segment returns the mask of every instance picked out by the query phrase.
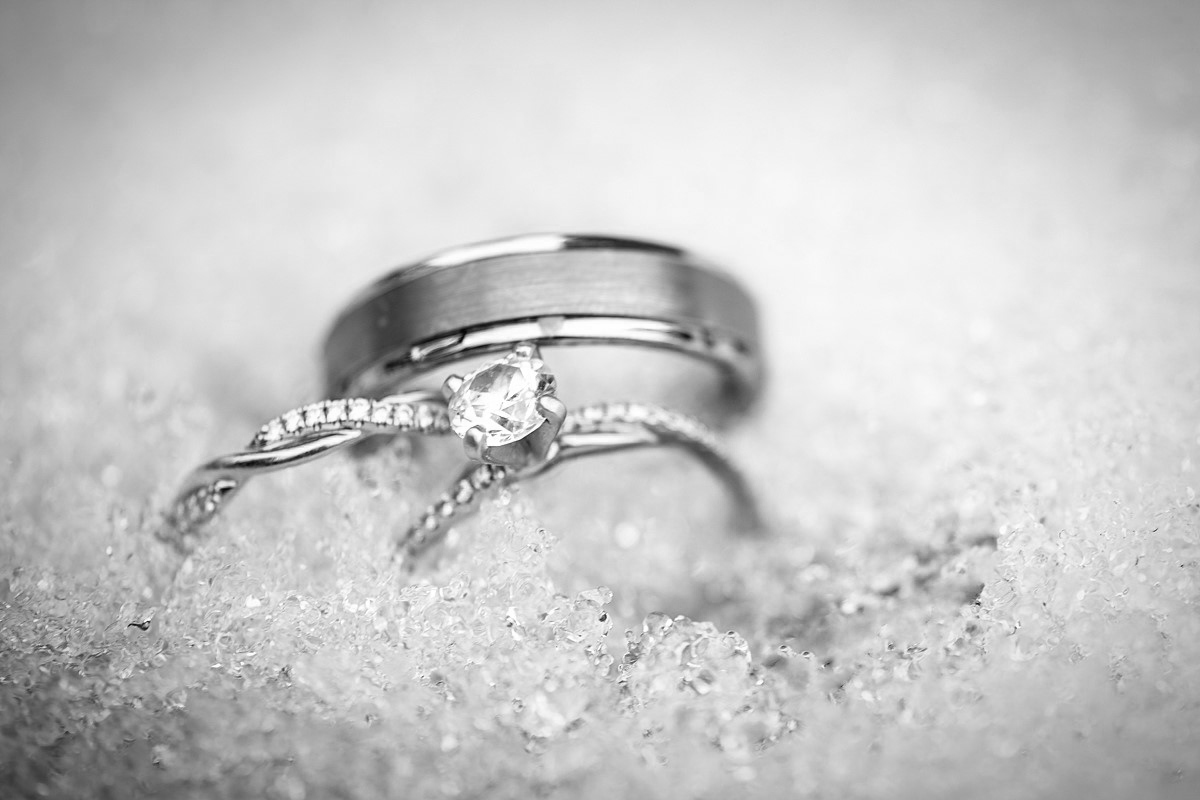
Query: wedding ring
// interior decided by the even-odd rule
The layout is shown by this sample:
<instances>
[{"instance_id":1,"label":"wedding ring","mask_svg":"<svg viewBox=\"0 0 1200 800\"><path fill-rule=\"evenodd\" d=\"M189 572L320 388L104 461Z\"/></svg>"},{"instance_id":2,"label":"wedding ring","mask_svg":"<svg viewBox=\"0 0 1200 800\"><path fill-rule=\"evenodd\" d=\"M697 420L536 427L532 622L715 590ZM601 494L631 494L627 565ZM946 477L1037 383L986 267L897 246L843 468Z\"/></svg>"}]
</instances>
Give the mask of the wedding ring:
<instances>
[{"instance_id":1,"label":"wedding ring","mask_svg":"<svg viewBox=\"0 0 1200 800\"><path fill-rule=\"evenodd\" d=\"M158 535L186 554L225 504L256 474L303 464L372 437L458 435L469 464L442 495L395 542L396 558L409 563L428 549L489 490L539 475L572 458L649 447L675 447L700 460L728 489L734 501L734 529L757 533L762 523L752 490L706 423L694 415L693 408L720 422L750 407L761 390L762 372L755 307L738 283L680 249L614 237L543 235L511 238L451 250L395 272L373 285L339 316L327 338L324 354L330 399L296 408L267 423L243 450L214 459L190 473L167 511ZM571 410L557 397L560 377L546 368L542 345L633 346L701 366L709 379L682 391L671 367L652 364L650 378L632 383L640 395L625 402L575 404ZM593 347L581 373L569 381L571 397L612 393L615 376L596 362ZM672 401L669 408L655 402L655 389ZM450 371L469 362L476 368L464 375ZM589 392L580 376L599 381ZM441 374L440 392L428 385ZM480 357L501 356L479 365Z\"/></svg>"},{"instance_id":2,"label":"wedding ring","mask_svg":"<svg viewBox=\"0 0 1200 800\"><path fill-rule=\"evenodd\" d=\"M756 533L761 523L754 496L743 476L721 448L716 437L703 423L678 412L636 403L604 404L569 411L554 397L555 378L546 371L537 346L521 342L508 356L483 366L467 376L448 379L440 396L423 390L379 398L342 398L313 403L287 412L264 425L244 450L214 459L190 473L166 513L158 535L186 554L195 548L200 533L251 476L309 462L369 437L400 434L430 436L458 433L472 464L445 494L395 543L397 558L408 562L439 540L450 521L473 509L481 495L491 489L542 473L571 458L643 447L673 446L693 455L728 487L736 506L735 527Z\"/></svg>"},{"instance_id":3,"label":"wedding ring","mask_svg":"<svg viewBox=\"0 0 1200 800\"><path fill-rule=\"evenodd\" d=\"M615 345L625 349L619 357L601 361L591 351L571 381L573 396L595 399L621 386L638 386L638 400L667 404L719 424L750 407L762 387L762 360L755 303L736 281L685 250L650 242L606 236L543 234L508 238L451 249L395 271L370 286L339 315L327 337L323 353L329 395L378 397L417 386L423 378L435 387L439 370L507 350L524 341L542 346ZM641 374L628 374L643 362L629 356L628 347L689 358L651 362ZM568 375L567 360L556 350L556 368ZM676 371L701 366L676 379Z\"/></svg>"}]
</instances>

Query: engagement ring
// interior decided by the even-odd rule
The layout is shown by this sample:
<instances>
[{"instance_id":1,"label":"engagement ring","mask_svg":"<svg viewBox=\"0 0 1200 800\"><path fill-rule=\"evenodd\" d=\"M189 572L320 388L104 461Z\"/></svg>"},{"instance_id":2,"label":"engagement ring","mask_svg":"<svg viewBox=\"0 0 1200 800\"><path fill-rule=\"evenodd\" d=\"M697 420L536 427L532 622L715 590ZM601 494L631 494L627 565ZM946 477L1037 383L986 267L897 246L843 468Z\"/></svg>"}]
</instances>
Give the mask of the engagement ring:
<instances>
[{"instance_id":1,"label":"engagement ring","mask_svg":"<svg viewBox=\"0 0 1200 800\"><path fill-rule=\"evenodd\" d=\"M761 370L757 358L757 330L752 303L731 280L696 266L680 250L605 237L525 237L458 249L391 274L338 318L324 350L331 387L361 391L363 396L338 397L296 408L265 424L244 450L214 459L189 475L167 513L159 535L184 552L190 551L207 525L252 475L302 464L374 436L458 436L469 463L451 485L395 542L397 558L410 562L442 537L450 523L475 507L480 497L494 488L540 475L570 458L648 447L675 447L701 461L727 486L735 505L735 527L744 532L758 532L762 521L748 482L725 453L710 427L692 415L635 398L625 402L592 403L569 409L558 397L558 380L543 358L541 344L635 344L687 354L717 368L721 400L713 412L719 418L748 407L760 388ZM500 351L505 353L464 374L447 374L439 391L410 385L437 367L447 367ZM600 267L581 270L578 253L603 254L608 272L629 281L636 272L643 280L617 293L613 275L576 282ZM509 281L523 275L525 291L516 291Z\"/></svg>"}]
</instances>

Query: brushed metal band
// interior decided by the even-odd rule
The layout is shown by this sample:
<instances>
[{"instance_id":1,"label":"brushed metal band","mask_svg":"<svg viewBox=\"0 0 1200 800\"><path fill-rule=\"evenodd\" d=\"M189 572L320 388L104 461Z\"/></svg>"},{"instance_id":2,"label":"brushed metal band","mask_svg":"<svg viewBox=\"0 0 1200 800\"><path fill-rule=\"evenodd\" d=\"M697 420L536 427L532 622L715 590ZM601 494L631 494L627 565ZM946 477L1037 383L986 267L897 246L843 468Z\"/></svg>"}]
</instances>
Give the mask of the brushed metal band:
<instances>
[{"instance_id":1,"label":"brushed metal band","mask_svg":"<svg viewBox=\"0 0 1200 800\"><path fill-rule=\"evenodd\" d=\"M715 394L727 410L744 410L758 397L763 379L757 312L750 296L732 279L683 250L649 242L603 236L545 234L509 238L452 249L390 273L352 301L336 320L324 344L324 364L330 396L358 395L379 396L412 386L419 377L457 362L508 350L521 341L547 345L630 345L680 353L715 367L720 384Z\"/></svg>"}]
</instances>

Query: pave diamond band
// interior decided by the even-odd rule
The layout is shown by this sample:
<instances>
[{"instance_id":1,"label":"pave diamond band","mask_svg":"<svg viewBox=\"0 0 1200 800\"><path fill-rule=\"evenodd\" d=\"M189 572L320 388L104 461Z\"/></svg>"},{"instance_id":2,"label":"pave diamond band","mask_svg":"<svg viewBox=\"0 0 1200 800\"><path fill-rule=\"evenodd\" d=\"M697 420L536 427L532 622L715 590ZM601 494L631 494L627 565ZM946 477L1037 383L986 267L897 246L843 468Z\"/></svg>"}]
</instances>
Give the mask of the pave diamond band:
<instances>
[{"instance_id":1,"label":"pave diamond band","mask_svg":"<svg viewBox=\"0 0 1200 800\"><path fill-rule=\"evenodd\" d=\"M212 460L191 473L168 510L158 535L186 554L198 544L200 535L233 496L254 475L306 463L346 447L366 437L385 435L445 435L451 433L450 420L443 403L423 392L374 400L357 398L316 403L289 411L264 425L245 450ZM760 530L761 520L754 496L743 476L719 445L716 435L701 422L670 410L638 404L618 403L584 407L565 414L560 431L545 459L522 468L484 462L472 464L396 543L395 556L408 563L438 542L450 523L469 513L488 490L543 473L572 458L633 448L673 446L698 458L727 486L735 503L735 527L751 533Z\"/></svg>"},{"instance_id":2,"label":"pave diamond band","mask_svg":"<svg viewBox=\"0 0 1200 800\"><path fill-rule=\"evenodd\" d=\"M449 432L448 418L443 405L430 393L417 392L376 400L363 398L341 399L307 405L285 413L264 425L243 451L214 459L193 471L186 479L167 512L159 535L182 551L189 551L195 546L195 537L243 486L249 477L306 463L336 450L342 449L365 437L380 434L441 435Z\"/></svg>"},{"instance_id":3,"label":"pave diamond band","mask_svg":"<svg viewBox=\"0 0 1200 800\"><path fill-rule=\"evenodd\" d=\"M762 532L763 524L754 492L712 431L694 418L660 407L625 402L587 406L572 410L564 420L556 445L545 460L522 471L511 467L486 463L473 464L444 492L396 542L397 556L409 562L439 540L453 521L474 510L481 497L489 491L517 480L536 476L569 459L596 453L647 447L677 447L697 458L725 485L735 503L734 528L749 533Z\"/></svg>"}]
</instances>

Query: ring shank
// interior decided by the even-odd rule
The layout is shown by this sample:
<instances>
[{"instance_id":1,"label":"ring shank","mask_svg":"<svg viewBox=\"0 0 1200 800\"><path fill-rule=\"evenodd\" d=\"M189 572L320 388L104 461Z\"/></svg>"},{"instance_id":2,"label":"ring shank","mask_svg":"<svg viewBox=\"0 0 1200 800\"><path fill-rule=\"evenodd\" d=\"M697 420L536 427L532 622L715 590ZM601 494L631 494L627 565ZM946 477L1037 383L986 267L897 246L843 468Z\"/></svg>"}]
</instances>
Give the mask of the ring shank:
<instances>
[{"instance_id":1,"label":"ring shank","mask_svg":"<svg viewBox=\"0 0 1200 800\"><path fill-rule=\"evenodd\" d=\"M719 385L715 393L722 405L735 412L750 406L759 392L762 378L755 304L737 283L682 250L642 241L590 236L538 235L495 241L452 250L394 272L372 286L338 317L327 338L324 351L327 386L332 396L384 394L406 386L419 377L458 362L503 351L524 340L543 345L627 345L683 354L716 368Z\"/></svg>"}]
</instances>

